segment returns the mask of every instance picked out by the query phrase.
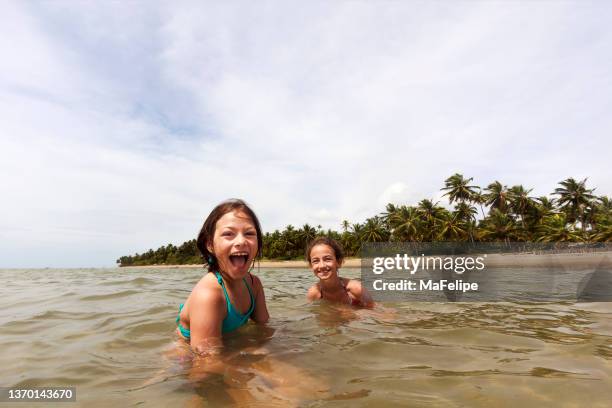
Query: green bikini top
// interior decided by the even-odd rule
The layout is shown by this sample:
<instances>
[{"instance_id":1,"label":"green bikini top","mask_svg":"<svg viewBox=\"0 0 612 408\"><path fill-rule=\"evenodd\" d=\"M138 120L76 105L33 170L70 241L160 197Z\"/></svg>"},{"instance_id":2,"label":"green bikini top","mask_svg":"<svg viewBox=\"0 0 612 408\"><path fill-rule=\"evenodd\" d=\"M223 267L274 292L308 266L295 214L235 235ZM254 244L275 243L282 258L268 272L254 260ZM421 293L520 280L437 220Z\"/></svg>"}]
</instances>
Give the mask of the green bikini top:
<instances>
[{"instance_id":1,"label":"green bikini top","mask_svg":"<svg viewBox=\"0 0 612 408\"><path fill-rule=\"evenodd\" d=\"M215 270L215 274L219 283L223 289L224 294L226 299L227 315L222 323L222 333L226 333L235 330L246 323L253 312L254 311L255 303L253 295L249 286L244 277L243 280L249 293L251 305L248 311L243 316L231 303L227 291L222 278L219 272ZM180 323L180 313L184 305L185 304L180 304L179 309L179 314L177 315L176 322L181 333L186 339L190 339L190 330L183 327Z\"/></svg>"}]
</instances>

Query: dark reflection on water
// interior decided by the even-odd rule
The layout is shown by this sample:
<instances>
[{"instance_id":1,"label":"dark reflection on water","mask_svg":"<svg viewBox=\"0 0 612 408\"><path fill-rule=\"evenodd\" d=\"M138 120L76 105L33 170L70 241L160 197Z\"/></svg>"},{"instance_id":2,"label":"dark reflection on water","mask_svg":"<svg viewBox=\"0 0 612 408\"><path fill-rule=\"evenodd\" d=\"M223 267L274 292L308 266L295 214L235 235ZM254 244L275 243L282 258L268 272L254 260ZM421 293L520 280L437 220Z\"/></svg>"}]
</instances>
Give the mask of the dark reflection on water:
<instances>
[{"instance_id":1,"label":"dark reflection on water","mask_svg":"<svg viewBox=\"0 0 612 408\"><path fill-rule=\"evenodd\" d=\"M577 298L579 302L608 302L612 301L612 272L601 269L602 270L597 270L587 276L581 281L578 289Z\"/></svg>"},{"instance_id":2,"label":"dark reflection on water","mask_svg":"<svg viewBox=\"0 0 612 408\"><path fill-rule=\"evenodd\" d=\"M323 303L307 304L304 296L313 279L306 270L260 270L273 320L266 328L250 324L225 339L220 368L202 374L188 347L174 334L177 307L201 275L201 270L179 269L103 270L51 270L1 271L3 281L10 283L0 299L0 345L3 355L1 373L6 386L77 386L77 405L98 406L118 405L267 406L515 406L608 406L611 399L612 309L608 303L387 303L370 310ZM345 276L357 276L359 271L342 271Z\"/></svg>"}]
</instances>

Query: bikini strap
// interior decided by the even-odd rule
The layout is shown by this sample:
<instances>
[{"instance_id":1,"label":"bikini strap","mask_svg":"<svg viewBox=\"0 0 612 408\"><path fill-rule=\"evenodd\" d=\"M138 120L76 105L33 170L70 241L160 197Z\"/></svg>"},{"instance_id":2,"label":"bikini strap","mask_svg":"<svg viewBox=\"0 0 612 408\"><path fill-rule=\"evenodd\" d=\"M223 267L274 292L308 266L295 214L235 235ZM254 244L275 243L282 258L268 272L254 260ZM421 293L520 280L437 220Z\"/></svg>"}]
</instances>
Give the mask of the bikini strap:
<instances>
[{"instance_id":1,"label":"bikini strap","mask_svg":"<svg viewBox=\"0 0 612 408\"><path fill-rule=\"evenodd\" d=\"M248 316L250 316L254 310L255 306L255 300L253 295L251 289L248 284L246 278L243 278L243 280L247 289L249 293L251 302L251 306L245 315L248 319ZM251 277L252 278L252 282L253 282L253 278Z\"/></svg>"},{"instance_id":2,"label":"bikini strap","mask_svg":"<svg viewBox=\"0 0 612 408\"><path fill-rule=\"evenodd\" d=\"M350 295L350 292L346 285L345 281L341 278L340 278L342 283L343 289L344 287L345 293L346 293L350 303L352 304L354 300Z\"/></svg>"},{"instance_id":3,"label":"bikini strap","mask_svg":"<svg viewBox=\"0 0 612 408\"><path fill-rule=\"evenodd\" d=\"M218 271L215 271L215 274L217 278L218 282L222 288L226 299L226 303L228 310L228 314L231 309L231 303L225 286L223 281L222 277Z\"/></svg>"},{"instance_id":4,"label":"bikini strap","mask_svg":"<svg viewBox=\"0 0 612 408\"><path fill-rule=\"evenodd\" d=\"M251 290L247 282L246 278L243 278L243 282L245 283L245 287L246 286L249 293L251 300L252 305L254 302L254 298ZM251 275L251 279L253 283L253 279Z\"/></svg>"},{"instance_id":5,"label":"bikini strap","mask_svg":"<svg viewBox=\"0 0 612 408\"><path fill-rule=\"evenodd\" d=\"M231 303L229 296L223 281L222 277L218 271L214 271L217 278L218 282L221 286L223 290L226 299L226 303L228 310L228 314L234 308ZM247 283L246 278L243 278L243 281L248 290L251 302L251 306L246 314L248 316L254 310L255 302L251 289Z\"/></svg>"},{"instance_id":6,"label":"bikini strap","mask_svg":"<svg viewBox=\"0 0 612 408\"><path fill-rule=\"evenodd\" d=\"M184 306L184 305L182 302L179 306L178 315L177 313L176 323L178 324L180 320L180 314Z\"/></svg>"}]
</instances>

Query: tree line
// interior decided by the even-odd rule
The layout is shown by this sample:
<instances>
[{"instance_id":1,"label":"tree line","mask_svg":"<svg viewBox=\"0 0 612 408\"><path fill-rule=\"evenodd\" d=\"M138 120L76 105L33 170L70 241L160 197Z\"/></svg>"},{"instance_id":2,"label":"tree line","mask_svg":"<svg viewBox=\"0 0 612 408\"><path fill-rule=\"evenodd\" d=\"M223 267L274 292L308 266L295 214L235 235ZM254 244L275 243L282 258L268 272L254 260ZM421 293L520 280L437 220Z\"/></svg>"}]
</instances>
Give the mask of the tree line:
<instances>
[{"instance_id":1,"label":"tree line","mask_svg":"<svg viewBox=\"0 0 612 408\"><path fill-rule=\"evenodd\" d=\"M263 237L263 258L279 260L302 258L307 244L317 236L327 236L340 242L348 256L358 256L363 242L433 242L437 241L504 242L612 242L612 200L607 196L598 196L594 194L595 189L586 187L587 179L579 181L573 178L564 179L550 196L531 197L531 190L521 185L507 186L496 180L485 188L471 184L473 179L456 173L445 180L443 190L452 209L448 209L430 199L423 199L415 206L388 203L384 212L367 219L361 223L352 223L347 220L342 221L340 232L304 224L300 229L288 224L282 231L266 232ZM194 239L177 246L170 244L144 253L120 257L116 262L121 266L164 264L198 264L203 262Z\"/></svg>"}]
</instances>

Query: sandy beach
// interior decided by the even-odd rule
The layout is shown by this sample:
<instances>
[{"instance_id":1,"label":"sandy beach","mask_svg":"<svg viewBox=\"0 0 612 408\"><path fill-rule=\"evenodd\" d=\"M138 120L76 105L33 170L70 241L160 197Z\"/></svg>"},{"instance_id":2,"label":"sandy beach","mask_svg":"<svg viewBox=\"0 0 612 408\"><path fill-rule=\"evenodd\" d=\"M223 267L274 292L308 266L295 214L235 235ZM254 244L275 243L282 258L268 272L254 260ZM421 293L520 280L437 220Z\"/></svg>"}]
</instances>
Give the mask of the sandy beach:
<instances>
[{"instance_id":1,"label":"sandy beach","mask_svg":"<svg viewBox=\"0 0 612 408\"><path fill-rule=\"evenodd\" d=\"M572 253L536 254L488 254L486 261L487 267L520 267L560 267L587 268L608 267L612 266L612 252Z\"/></svg>"},{"instance_id":2,"label":"sandy beach","mask_svg":"<svg viewBox=\"0 0 612 408\"><path fill-rule=\"evenodd\" d=\"M535 254L487 254L486 266L490 267L549 267L553 266L593 268L598 267L612 267L612 252L607 251L603 252L575 253ZM255 264L262 268L309 268L308 262L301 260L278 261L270 260L262 260ZM192 264L188 265L159 265L131 266L121 267L126 269L133 268L203 268L203 264ZM362 264L361 258L350 258L345 260L343 267L348 268L360 268Z\"/></svg>"}]
</instances>

